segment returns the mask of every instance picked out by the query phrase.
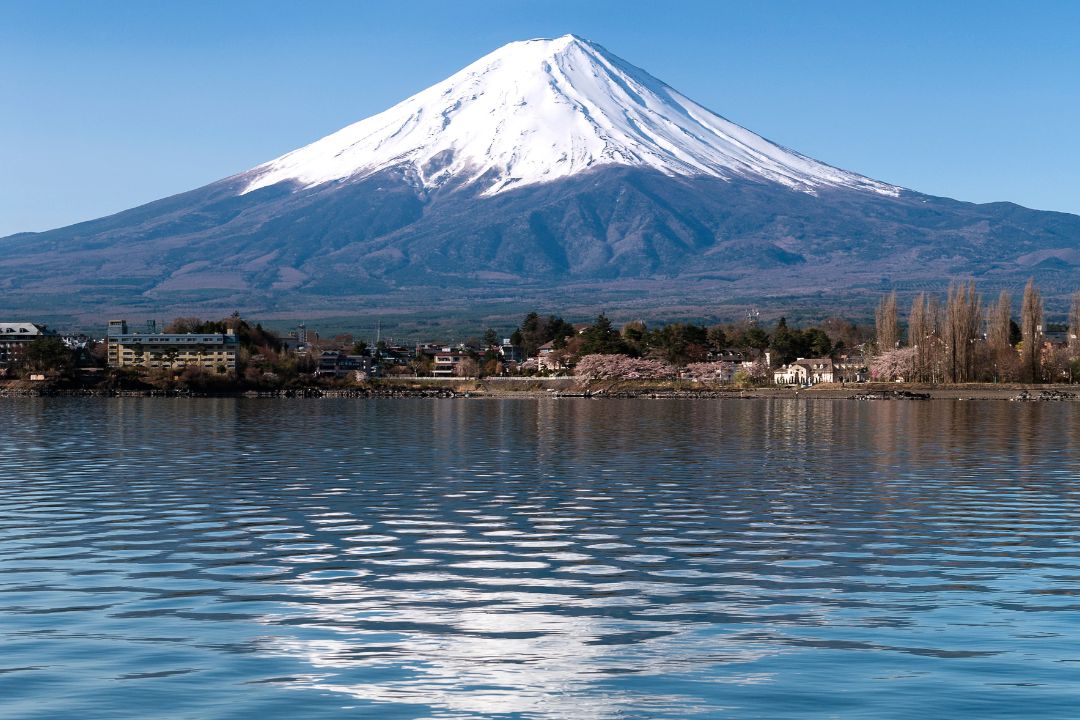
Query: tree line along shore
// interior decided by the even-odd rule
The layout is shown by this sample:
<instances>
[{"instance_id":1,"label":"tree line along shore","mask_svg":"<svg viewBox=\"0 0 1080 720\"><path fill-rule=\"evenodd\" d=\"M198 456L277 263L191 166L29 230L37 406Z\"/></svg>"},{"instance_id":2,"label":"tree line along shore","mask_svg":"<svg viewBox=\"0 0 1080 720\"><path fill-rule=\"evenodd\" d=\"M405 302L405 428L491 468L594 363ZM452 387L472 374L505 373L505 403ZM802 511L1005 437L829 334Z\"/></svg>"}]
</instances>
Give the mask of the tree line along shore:
<instances>
[{"instance_id":1,"label":"tree line along shore","mask_svg":"<svg viewBox=\"0 0 1080 720\"><path fill-rule=\"evenodd\" d=\"M1024 288L1018 317L1008 292L986 306L973 281L954 283L943 297L922 293L912 297L910 309L903 318L895 291L882 296L872 326L834 317L806 327L790 326L783 316L766 325L751 314L737 322L710 325L677 322L653 326L635 320L617 326L602 313L590 323L571 324L559 316L531 312L504 338L492 328L456 344L429 342L407 347L380 340L370 344L346 334L331 337L278 335L235 314L219 321L178 317L160 333L109 335L101 339L65 336L44 332L0 357L0 391L12 393L157 394L275 394L279 395L517 393L732 393L774 395L789 385L823 398L830 392L857 393L878 383L939 393L958 386L995 396L1037 385L1069 385L1080 380L1080 293L1074 294L1065 323L1046 323L1042 298L1033 281ZM214 362L186 362L192 356L170 348L158 353L117 352L120 342L151 346L162 338L193 342L219 333L228 350L214 355Z\"/></svg>"}]
</instances>

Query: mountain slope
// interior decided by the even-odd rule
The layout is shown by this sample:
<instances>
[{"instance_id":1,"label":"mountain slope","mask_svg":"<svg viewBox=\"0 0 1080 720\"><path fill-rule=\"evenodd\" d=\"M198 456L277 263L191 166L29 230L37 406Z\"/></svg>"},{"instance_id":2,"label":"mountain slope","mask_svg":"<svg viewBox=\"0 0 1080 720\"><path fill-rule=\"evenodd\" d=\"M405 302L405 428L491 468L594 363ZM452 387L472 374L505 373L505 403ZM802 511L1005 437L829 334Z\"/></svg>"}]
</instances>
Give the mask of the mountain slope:
<instances>
[{"instance_id":1,"label":"mountain slope","mask_svg":"<svg viewBox=\"0 0 1080 720\"><path fill-rule=\"evenodd\" d=\"M1018 284L1034 273L1050 295L1071 290L1080 260L1080 216L1035 211L1004 203L977 205L923 195L830 167L764 140L693 103L664 84L589 42L569 37L509 44L442 82L381 113L259 167L199 189L91 222L0 240L0 305L15 309L148 314L242 310L272 315L341 315L379 310L485 313L492 308L528 305L575 308L586 314L599 307L643 315L709 311L751 303L807 303L831 294L857 306L888 286L911 290L943 287L952 276L977 276L985 288Z\"/></svg>"}]
</instances>

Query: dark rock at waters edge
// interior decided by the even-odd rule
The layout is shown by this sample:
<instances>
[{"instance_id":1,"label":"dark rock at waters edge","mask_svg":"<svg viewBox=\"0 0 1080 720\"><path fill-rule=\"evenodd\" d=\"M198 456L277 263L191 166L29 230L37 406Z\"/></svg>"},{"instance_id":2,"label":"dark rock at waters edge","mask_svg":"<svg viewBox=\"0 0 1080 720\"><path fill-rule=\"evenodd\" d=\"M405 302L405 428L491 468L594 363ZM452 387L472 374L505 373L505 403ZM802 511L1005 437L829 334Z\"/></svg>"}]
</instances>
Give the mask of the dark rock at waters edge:
<instances>
[{"instance_id":1,"label":"dark rock at waters edge","mask_svg":"<svg viewBox=\"0 0 1080 720\"><path fill-rule=\"evenodd\" d=\"M929 400L932 396L928 393L924 393L901 390L883 390L874 392L859 394L852 396L852 399L859 400L892 400L896 399L911 400Z\"/></svg>"},{"instance_id":2,"label":"dark rock at waters edge","mask_svg":"<svg viewBox=\"0 0 1080 720\"><path fill-rule=\"evenodd\" d=\"M646 398L651 399L706 399L763 397L753 391L746 391L733 388L729 390L671 390L637 389L595 390L552 392L550 396L555 398L630 399Z\"/></svg>"},{"instance_id":3,"label":"dark rock at waters edge","mask_svg":"<svg viewBox=\"0 0 1080 720\"><path fill-rule=\"evenodd\" d=\"M1034 394L1026 390L1021 392L1010 400L1017 401L1054 401L1073 400L1077 398L1077 393L1053 390L1044 390Z\"/></svg>"}]
</instances>

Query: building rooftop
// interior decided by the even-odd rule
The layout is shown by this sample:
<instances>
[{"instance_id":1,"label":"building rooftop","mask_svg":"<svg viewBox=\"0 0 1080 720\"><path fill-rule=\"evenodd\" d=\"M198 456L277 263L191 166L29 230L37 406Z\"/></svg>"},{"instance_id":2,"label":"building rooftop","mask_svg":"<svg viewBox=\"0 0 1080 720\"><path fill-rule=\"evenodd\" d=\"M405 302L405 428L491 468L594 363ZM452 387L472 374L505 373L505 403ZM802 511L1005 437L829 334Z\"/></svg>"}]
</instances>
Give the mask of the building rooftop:
<instances>
[{"instance_id":1,"label":"building rooftop","mask_svg":"<svg viewBox=\"0 0 1080 720\"><path fill-rule=\"evenodd\" d=\"M0 336L5 336L10 335L26 337L44 334L43 329L34 323L22 322L4 322L0 321Z\"/></svg>"},{"instance_id":2,"label":"building rooftop","mask_svg":"<svg viewBox=\"0 0 1080 720\"><path fill-rule=\"evenodd\" d=\"M232 343L237 341L236 336L230 333L194 333L176 334L154 333L124 333L122 334L111 334L107 337L112 341L125 344L141 343L150 344L213 344Z\"/></svg>"}]
</instances>

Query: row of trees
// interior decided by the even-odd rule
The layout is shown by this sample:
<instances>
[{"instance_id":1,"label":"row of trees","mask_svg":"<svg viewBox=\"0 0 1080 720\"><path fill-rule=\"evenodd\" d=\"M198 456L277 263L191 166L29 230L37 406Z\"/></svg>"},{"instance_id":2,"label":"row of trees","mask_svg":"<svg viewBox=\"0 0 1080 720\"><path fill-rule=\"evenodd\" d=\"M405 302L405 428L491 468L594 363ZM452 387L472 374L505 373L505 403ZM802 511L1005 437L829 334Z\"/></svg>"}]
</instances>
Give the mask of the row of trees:
<instances>
[{"instance_id":1,"label":"row of trees","mask_svg":"<svg viewBox=\"0 0 1080 720\"><path fill-rule=\"evenodd\" d=\"M77 357L75 351L64 343L60 337L53 335L46 335L37 337L27 344L21 356L18 369L28 373L53 373L63 377L69 376L76 364Z\"/></svg>"},{"instance_id":2,"label":"row of trees","mask_svg":"<svg viewBox=\"0 0 1080 720\"><path fill-rule=\"evenodd\" d=\"M897 296L895 292L883 296L875 313L875 360L871 367L872 375L881 379L901 378L918 382L1020 381L1037 382L1080 379L1080 292L1073 296L1068 325L1068 342L1063 346L1047 342L1045 337L1044 306L1040 291L1031 279L1024 289L1019 322L1014 321L1012 299L1007 291L1002 291L993 307L985 307L973 281L950 284L943 306L938 296L921 293L914 297L907 319L907 342L904 346L897 309Z\"/></svg>"},{"instance_id":3,"label":"row of trees","mask_svg":"<svg viewBox=\"0 0 1080 720\"><path fill-rule=\"evenodd\" d=\"M690 323L673 323L651 328L642 321L632 321L618 329L603 313L580 332L557 316L542 317L530 312L522 324L511 336L511 342L523 348L526 357L534 356L538 348L549 341L564 358L579 358L591 355L620 355L657 360L677 366L706 362L713 354L734 350L752 358L770 350L774 363L787 363L799 357L820 357L855 349L868 337L865 330L843 319L833 318L818 326L803 328L789 326L785 318L780 319L771 332L751 321L707 326Z\"/></svg>"}]
</instances>

